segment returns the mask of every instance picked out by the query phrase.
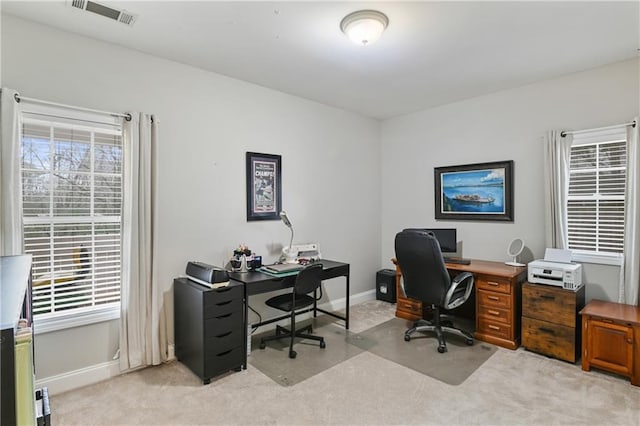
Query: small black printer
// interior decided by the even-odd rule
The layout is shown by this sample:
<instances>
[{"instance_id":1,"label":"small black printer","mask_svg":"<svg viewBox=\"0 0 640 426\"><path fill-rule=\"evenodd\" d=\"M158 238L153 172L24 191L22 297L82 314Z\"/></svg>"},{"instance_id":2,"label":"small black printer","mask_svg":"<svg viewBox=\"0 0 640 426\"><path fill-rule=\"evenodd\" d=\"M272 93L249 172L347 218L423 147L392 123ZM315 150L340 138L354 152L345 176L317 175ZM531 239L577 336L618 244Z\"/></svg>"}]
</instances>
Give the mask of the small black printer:
<instances>
[{"instance_id":1,"label":"small black printer","mask_svg":"<svg viewBox=\"0 0 640 426\"><path fill-rule=\"evenodd\" d=\"M197 281L202 281L206 283L217 283L229 281L228 272L224 269L201 262L189 261L186 268L186 274L189 278L193 278Z\"/></svg>"}]
</instances>

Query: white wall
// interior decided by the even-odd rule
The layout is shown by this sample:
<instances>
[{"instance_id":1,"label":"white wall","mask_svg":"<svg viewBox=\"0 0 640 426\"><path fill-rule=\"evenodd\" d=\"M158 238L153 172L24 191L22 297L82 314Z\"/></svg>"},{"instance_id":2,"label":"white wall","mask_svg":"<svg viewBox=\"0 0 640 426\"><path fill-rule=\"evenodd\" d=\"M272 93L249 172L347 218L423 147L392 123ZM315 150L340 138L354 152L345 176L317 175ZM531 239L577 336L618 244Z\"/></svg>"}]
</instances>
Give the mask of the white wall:
<instances>
[{"instance_id":1,"label":"white wall","mask_svg":"<svg viewBox=\"0 0 640 426\"><path fill-rule=\"evenodd\" d=\"M381 128L382 190L382 264L387 263L393 255L393 241L396 233L404 227L454 227L458 229L458 240L462 242L462 257L502 261L507 260L506 247L514 237L524 238L532 257L541 258L544 254L543 175L543 138L547 130L557 129L568 130L599 127L627 122L639 114L639 67L636 59L463 101L384 121ZM434 221L434 167L498 161L515 160L514 201L515 220L511 223L468 221ZM618 267L585 265L587 299L598 298L617 300Z\"/></svg>"},{"instance_id":2,"label":"white wall","mask_svg":"<svg viewBox=\"0 0 640 426\"><path fill-rule=\"evenodd\" d=\"M183 274L187 260L199 260L222 266L239 243L245 243L268 262L275 260L280 246L289 242L289 230L279 221L247 222L245 198L245 152L252 151L283 155L283 205L293 220L297 242L318 242L325 257L351 263L351 295L373 289L380 251L379 123L371 119L198 69L3 15L2 20L2 67L3 85L17 90L25 96L104 110L119 111L137 110L157 114L160 119L158 155L159 207L159 277L164 291L170 296L173 277ZM36 370L39 379L110 361L118 346L117 321L36 336ZM331 299L344 298L344 280L336 279L336 286L326 282L325 289ZM262 311L262 300L252 298L251 305Z\"/></svg>"}]
</instances>

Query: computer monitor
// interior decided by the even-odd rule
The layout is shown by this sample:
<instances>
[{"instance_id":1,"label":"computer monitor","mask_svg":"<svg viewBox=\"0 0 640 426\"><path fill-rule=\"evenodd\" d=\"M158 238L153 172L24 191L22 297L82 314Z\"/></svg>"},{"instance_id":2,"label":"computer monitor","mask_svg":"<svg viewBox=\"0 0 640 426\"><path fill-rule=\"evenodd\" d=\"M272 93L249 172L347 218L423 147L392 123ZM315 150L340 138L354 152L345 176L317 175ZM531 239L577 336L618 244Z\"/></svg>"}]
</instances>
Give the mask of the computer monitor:
<instances>
[{"instance_id":1,"label":"computer monitor","mask_svg":"<svg viewBox=\"0 0 640 426\"><path fill-rule=\"evenodd\" d=\"M442 253L457 253L457 236L455 228L432 228L428 229L424 228L410 228L405 230L411 230L411 229L423 231L432 232L435 236L439 243L440 247Z\"/></svg>"},{"instance_id":2,"label":"computer monitor","mask_svg":"<svg viewBox=\"0 0 640 426\"><path fill-rule=\"evenodd\" d=\"M457 253L457 234L455 228L438 228L436 229L425 229L425 230L434 234L439 243L440 247L442 253Z\"/></svg>"}]
</instances>

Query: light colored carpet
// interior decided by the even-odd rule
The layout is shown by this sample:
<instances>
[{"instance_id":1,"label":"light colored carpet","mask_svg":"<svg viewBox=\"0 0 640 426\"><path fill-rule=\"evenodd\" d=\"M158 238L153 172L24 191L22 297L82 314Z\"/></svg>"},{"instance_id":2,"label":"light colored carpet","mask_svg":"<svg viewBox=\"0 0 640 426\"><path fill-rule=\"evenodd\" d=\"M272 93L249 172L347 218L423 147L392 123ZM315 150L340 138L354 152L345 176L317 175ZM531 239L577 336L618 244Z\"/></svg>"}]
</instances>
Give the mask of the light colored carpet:
<instances>
[{"instance_id":1,"label":"light colored carpet","mask_svg":"<svg viewBox=\"0 0 640 426\"><path fill-rule=\"evenodd\" d=\"M582 372L580 367L519 349L515 351L499 348L497 352L459 386L452 386L365 351L294 386L280 386L257 369L250 366L247 370L222 376L205 386L182 363L176 362L117 377L100 383L51 397L52 421L54 425L388 425L467 425L476 424L501 425L640 425L640 387L631 386L627 379L594 371ZM394 306L381 301L371 301L352 307L352 331L358 333L393 317Z\"/></svg>"},{"instance_id":2,"label":"light colored carpet","mask_svg":"<svg viewBox=\"0 0 640 426\"><path fill-rule=\"evenodd\" d=\"M410 342L404 342L404 333L413 323L396 317L387 321L361 333L348 335L347 340L352 344L386 359L427 375L451 385L458 385L462 383L479 367L497 351L496 346L477 341L471 346L466 345L463 339L445 334L445 339L447 343L447 352L441 355L437 351L438 342L433 333L426 332L414 334Z\"/></svg>"},{"instance_id":3,"label":"light colored carpet","mask_svg":"<svg viewBox=\"0 0 640 426\"><path fill-rule=\"evenodd\" d=\"M459 385L468 377L497 350L496 346L476 341L473 346L468 346L459 338L446 336L448 351L444 354L437 354L437 340L432 333L416 333L410 343L404 341L404 332L413 322L397 318L393 318L359 333L348 331L340 324L336 324L331 317L321 316L313 320L299 321L300 327L312 322L314 334L325 337L326 349L321 349L316 341L295 339L294 350L299 354L295 360L288 357L289 339L268 342L264 350L259 349L260 337L272 334L273 330L252 337L252 351L248 363L282 386L290 386L295 385L366 350L384 358L452 385Z\"/></svg>"}]
</instances>

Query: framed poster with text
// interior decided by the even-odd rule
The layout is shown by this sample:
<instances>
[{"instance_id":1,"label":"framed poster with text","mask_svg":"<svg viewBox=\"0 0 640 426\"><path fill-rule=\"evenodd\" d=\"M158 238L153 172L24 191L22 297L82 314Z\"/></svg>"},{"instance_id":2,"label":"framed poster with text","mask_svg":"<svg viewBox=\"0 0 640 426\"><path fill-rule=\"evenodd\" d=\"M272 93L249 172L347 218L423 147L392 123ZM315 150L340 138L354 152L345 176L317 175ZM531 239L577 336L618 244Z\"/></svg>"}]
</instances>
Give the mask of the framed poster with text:
<instances>
[{"instance_id":1,"label":"framed poster with text","mask_svg":"<svg viewBox=\"0 0 640 426\"><path fill-rule=\"evenodd\" d=\"M282 209L281 190L281 156L261 153L246 152L246 161L247 221L266 220L280 220L279 213Z\"/></svg>"}]
</instances>

